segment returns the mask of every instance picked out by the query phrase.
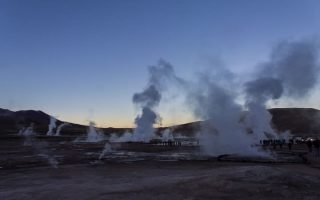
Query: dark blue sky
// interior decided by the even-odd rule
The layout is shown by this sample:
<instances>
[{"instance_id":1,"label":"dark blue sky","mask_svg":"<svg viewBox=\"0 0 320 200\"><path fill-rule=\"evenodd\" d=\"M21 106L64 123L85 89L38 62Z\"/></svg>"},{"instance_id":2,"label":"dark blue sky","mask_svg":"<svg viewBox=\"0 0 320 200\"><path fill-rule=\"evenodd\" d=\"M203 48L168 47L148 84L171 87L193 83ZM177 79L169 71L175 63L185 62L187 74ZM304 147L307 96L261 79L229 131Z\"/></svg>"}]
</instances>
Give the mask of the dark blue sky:
<instances>
[{"instance_id":1,"label":"dark blue sky","mask_svg":"<svg viewBox=\"0 0 320 200\"><path fill-rule=\"evenodd\" d=\"M0 87L0 107L14 110L25 109L37 109L56 115L61 119L85 124L88 119L97 121L99 126L131 126L136 112L131 102L132 93L142 91L147 79L147 66L154 65L161 57L173 64L178 75L182 77L191 78L193 74L208 66L214 68L209 62L218 58L231 70L240 74L253 70L256 64L267 59L274 44L280 40L300 39L306 37L318 37L320 33L320 1L303 0L241 0L237 1L229 0L198 0L119 0L109 1L27 0L0 0L0 7ZM162 114L166 124L177 123L186 120L168 113L171 105L163 105Z\"/></svg>"}]
</instances>

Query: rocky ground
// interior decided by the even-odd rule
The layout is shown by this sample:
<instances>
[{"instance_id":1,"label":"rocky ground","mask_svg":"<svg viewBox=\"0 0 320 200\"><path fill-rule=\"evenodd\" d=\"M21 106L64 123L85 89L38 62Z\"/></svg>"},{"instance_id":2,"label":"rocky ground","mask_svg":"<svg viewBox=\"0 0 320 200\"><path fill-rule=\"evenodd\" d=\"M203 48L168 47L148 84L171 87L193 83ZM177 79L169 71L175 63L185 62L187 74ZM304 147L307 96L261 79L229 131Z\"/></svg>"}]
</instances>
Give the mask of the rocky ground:
<instances>
[{"instance_id":1,"label":"rocky ground","mask_svg":"<svg viewBox=\"0 0 320 200\"><path fill-rule=\"evenodd\" d=\"M107 163L92 165L68 165L57 168L59 169L44 167L13 170L1 172L1 188L0 199L5 199L9 200L18 199L107 199L201 199L257 199L261 200L268 199L310 199L318 200L320 196L320 170L301 164L265 164L206 162L193 162L187 161L171 162L141 161L130 163Z\"/></svg>"},{"instance_id":2,"label":"rocky ground","mask_svg":"<svg viewBox=\"0 0 320 200\"><path fill-rule=\"evenodd\" d=\"M106 154L101 160L98 159L104 144L75 144L58 141L52 142L46 142L39 146L23 146L23 141L14 140L0 144L0 199L10 200L17 199L122 199L189 199L252 199L256 200L273 199L301 199L318 200L320 196L320 170L317 164L320 159L311 154L307 154L303 146L296 146L291 152L287 148L274 150L275 159L265 159L232 156L210 157L198 156L197 149L179 147L164 151L158 147L156 152L134 152L117 150ZM57 161L56 165L50 165L49 158L53 158Z\"/></svg>"}]
</instances>

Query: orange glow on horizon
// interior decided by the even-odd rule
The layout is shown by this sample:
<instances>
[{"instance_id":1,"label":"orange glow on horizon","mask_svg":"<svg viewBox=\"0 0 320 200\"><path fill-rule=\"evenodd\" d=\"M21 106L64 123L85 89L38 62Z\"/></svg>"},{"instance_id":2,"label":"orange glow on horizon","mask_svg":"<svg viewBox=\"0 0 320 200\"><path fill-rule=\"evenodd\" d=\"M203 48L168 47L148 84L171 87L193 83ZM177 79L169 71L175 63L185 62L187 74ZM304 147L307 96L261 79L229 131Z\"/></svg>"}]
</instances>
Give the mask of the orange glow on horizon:
<instances>
[{"instance_id":1,"label":"orange glow on horizon","mask_svg":"<svg viewBox=\"0 0 320 200\"><path fill-rule=\"evenodd\" d=\"M132 119L128 120L122 119L121 121L119 120L114 119L110 120L102 119L94 119L91 121L95 122L97 127L104 128L110 128L108 127L117 128L135 128L135 125ZM181 118L180 120L170 121L169 122L165 121L160 125L158 124L154 125L155 128L162 127L166 127L171 126L188 123L195 121L197 121L195 119L191 119L185 118L186 119ZM83 125L87 126L91 120L84 120L83 118L77 117L68 117L64 118L62 116L59 120L72 123Z\"/></svg>"}]
</instances>

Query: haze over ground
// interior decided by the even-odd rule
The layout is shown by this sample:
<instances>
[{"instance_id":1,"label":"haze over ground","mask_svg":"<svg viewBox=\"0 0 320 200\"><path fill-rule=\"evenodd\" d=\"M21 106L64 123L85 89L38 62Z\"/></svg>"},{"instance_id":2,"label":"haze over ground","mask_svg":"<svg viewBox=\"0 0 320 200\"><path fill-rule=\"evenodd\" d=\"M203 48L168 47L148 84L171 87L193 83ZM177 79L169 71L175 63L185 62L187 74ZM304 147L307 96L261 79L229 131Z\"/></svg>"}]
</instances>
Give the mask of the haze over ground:
<instances>
[{"instance_id":1,"label":"haze over ground","mask_svg":"<svg viewBox=\"0 0 320 200\"><path fill-rule=\"evenodd\" d=\"M87 124L87 120L93 120L100 126L128 127L133 126L134 119L138 111L132 103L132 95L143 90L148 78L147 66L156 65L161 58L173 64L177 76L192 80L197 72L213 71L223 66L235 73L239 79L247 80L256 71L260 69L258 64L267 61L274 46L279 42L306 39L318 40L320 33L319 1L294 1L290 0L276 1L126 1L8 1L0 2L0 83L0 107L14 110L29 109L42 110L66 121ZM194 120L190 110L184 106L184 99L175 97L177 93L175 90L163 98L158 108L165 126ZM284 98L268 106L279 107L311 107L319 109L319 85L318 83L309 96L302 100L289 100Z\"/></svg>"}]
</instances>

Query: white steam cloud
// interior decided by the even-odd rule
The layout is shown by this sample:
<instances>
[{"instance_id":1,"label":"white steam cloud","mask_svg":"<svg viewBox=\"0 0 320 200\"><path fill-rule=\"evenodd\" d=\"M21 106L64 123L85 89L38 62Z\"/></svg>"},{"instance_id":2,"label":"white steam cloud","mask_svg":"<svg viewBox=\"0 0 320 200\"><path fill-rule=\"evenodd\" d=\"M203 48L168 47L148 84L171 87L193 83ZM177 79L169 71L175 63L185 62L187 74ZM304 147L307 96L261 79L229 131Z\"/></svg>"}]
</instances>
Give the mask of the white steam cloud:
<instances>
[{"instance_id":1,"label":"white steam cloud","mask_svg":"<svg viewBox=\"0 0 320 200\"><path fill-rule=\"evenodd\" d=\"M61 135L61 131L64 127L69 126L71 125L68 123L63 123L59 125L56 132L55 136L60 136Z\"/></svg>"},{"instance_id":2,"label":"white steam cloud","mask_svg":"<svg viewBox=\"0 0 320 200\"><path fill-rule=\"evenodd\" d=\"M159 115L156 111L156 108L159 104L161 100L162 94L167 88L167 82L182 83L183 81L176 76L174 71L172 65L167 62L163 60L160 60L157 65L148 67L150 77L149 78L148 83L145 90L140 93L135 93L132 99L133 103L141 109L141 112L135 119L136 128L134 130L132 134L126 133L119 138L113 140L121 142L129 141L133 141L148 142L153 139L157 138L156 133L155 135L154 125L161 121L161 117Z\"/></svg>"},{"instance_id":3,"label":"white steam cloud","mask_svg":"<svg viewBox=\"0 0 320 200\"><path fill-rule=\"evenodd\" d=\"M29 127L21 129L18 134L19 135L24 137L24 141L23 145L26 146L31 146L36 154L42 158L46 159L49 165L55 168L57 168L59 163L58 162L53 155L52 156L49 150L48 151L48 147L47 143L40 141L36 138L37 133L34 130L34 126L32 123Z\"/></svg>"},{"instance_id":4,"label":"white steam cloud","mask_svg":"<svg viewBox=\"0 0 320 200\"><path fill-rule=\"evenodd\" d=\"M259 140L268 137L278 138L279 137L274 130L271 122L272 116L266 109L266 102L278 99L284 96L292 98L302 98L306 96L315 85L317 80L319 67L317 58L318 54L318 49L316 45L313 41L297 41L293 42L285 42L281 43L275 48L271 54L270 61L264 64L263 70L258 74L258 78L249 81L244 84L245 101L245 105L236 104L236 93L230 90L222 84L211 79L214 77L207 76L201 77L201 88L193 92L189 96L192 101L195 115L206 121L203 124L200 139L203 149L208 153L217 155L224 153L261 154L254 145ZM241 120L246 110L245 120Z\"/></svg>"},{"instance_id":5,"label":"white steam cloud","mask_svg":"<svg viewBox=\"0 0 320 200\"><path fill-rule=\"evenodd\" d=\"M302 40L304 41L282 42L275 47L270 57L270 61L264 63L262 71L258 73L258 78L248 82L245 84L246 102L246 106L249 111L246 122L255 133L259 135L257 139L263 139L265 135L277 137L271 126L272 115L265 109L267 101L279 99L284 96L291 98L304 98L316 84L317 80L319 67L318 60L318 52L317 43L312 40Z\"/></svg>"},{"instance_id":6,"label":"white steam cloud","mask_svg":"<svg viewBox=\"0 0 320 200\"><path fill-rule=\"evenodd\" d=\"M287 137L289 133L284 133L280 136L273 128L271 123L272 117L266 108L268 102L277 100L283 97L290 98L303 98L307 96L317 83L319 67L318 60L318 47L316 42L312 40L300 40L302 41L284 42L279 43L272 51L269 61L260 65L261 69L254 78L240 84L235 85L233 80L236 76L227 70L219 68L211 74L207 73L201 75L198 81L187 82L176 76L172 66L168 63L162 60L155 66L149 68L150 77L145 90L140 93L133 94L133 103L137 105L141 110L141 114L138 115L135 120L136 127L133 133L125 133L121 138L110 138L116 141L142 141L147 142L156 137L154 127L153 127L160 119L159 115L155 110L161 101L162 93L166 90L168 86L176 85L183 86L186 96L188 105L197 119L203 120L199 137L201 147L206 153L211 155L228 154L239 154L261 155L266 154L257 148L256 144L262 139ZM244 98L244 103L239 103L238 99ZM172 137L166 133L162 135L166 137Z\"/></svg>"},{"instance_id":7,"label":"white steam cloud","mask_svg":"<svg viewBox=\"0 0 320 200\"><path fill-rule=\"evenodd\" d=\"M98 142L104 140L104 136L102 132L100 131L102 130L100 130L95 127L95 123L91 121L89 122L89 126L87 130L87 137L85 141L88 142Z\"/></svg>"},{"instance_id":8,"label":"white steam cloud","mask_svg":"<svg viewBox=\"0 0 320 200\"><path fill-rule=\"evenodd\" d=\"M57 126L56 125L57 119L55 117L51 116L50 117L50 122L48 126L48 131L46 135L48 136L52 136L55 135L55 132L54 132Z\"/></svg>"}]
</instances>

